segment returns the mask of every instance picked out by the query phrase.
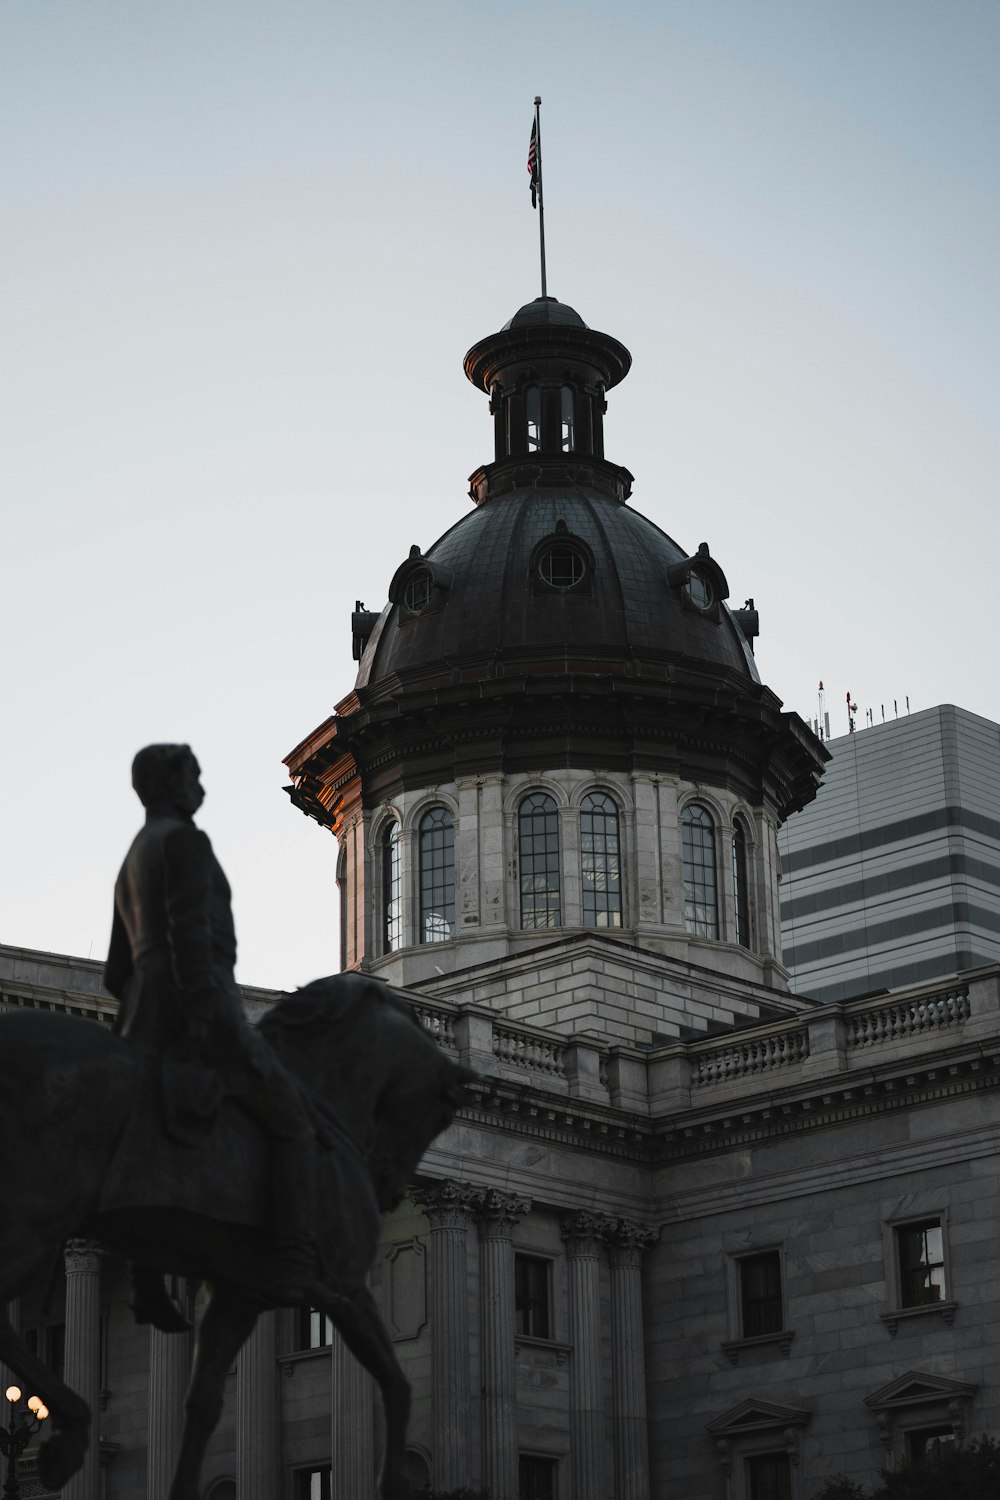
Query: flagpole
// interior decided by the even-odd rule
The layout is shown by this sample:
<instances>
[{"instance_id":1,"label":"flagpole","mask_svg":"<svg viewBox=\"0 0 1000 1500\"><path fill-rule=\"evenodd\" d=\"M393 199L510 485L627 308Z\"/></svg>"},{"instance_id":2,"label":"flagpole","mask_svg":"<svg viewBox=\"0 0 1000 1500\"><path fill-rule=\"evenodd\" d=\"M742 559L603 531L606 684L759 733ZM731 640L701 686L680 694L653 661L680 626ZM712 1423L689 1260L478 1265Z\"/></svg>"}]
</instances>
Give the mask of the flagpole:
<instances>
[{"instance_id":1,"label":"flagpole","mask_svg":"<svg viewBox=\"0 0 1000 1500\"><path fill-rule=\"evenodd\" d=\"M537 192L540 240L541 280L541 293L543 299L547 296L545 245L544 226L544 211L542 181L542 153L541 146L540 113L541 98L537 95L534 100L535 112L536 145L537 161Z\"/></svg>"}]
</instances>

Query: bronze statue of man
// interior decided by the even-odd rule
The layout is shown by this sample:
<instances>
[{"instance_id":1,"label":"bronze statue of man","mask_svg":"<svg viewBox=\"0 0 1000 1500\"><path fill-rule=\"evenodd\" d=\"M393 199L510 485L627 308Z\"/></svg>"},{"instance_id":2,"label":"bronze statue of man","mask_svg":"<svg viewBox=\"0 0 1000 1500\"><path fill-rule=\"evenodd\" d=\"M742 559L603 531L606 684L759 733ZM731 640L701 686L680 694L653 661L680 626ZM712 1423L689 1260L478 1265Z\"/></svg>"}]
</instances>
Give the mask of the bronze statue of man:
<instances>
[{"instance_id":1,"label":"bronze statue of man","mask_svg":"<svg viewBox=\"0 0 1000 1500\"><path fill-rule=\"evenodd\" d=\"M161 1055L172 1051L204 1060L220 1075L223 1094L238 1100L264 1130L270 1142L273 1232L278 1255L274 1293L278 1300L291 1303L307 1301L318 1274L315 1239L316 1141L307 1107L297 1085L263 1037L248 1023L233 975L236 945L229 884L206 835L192 821L204 798L198 762L188 745L155 744L138 751L132 766L132 784L146 810L146 821L130 847L116 882L112 933L103 983L121 1003L116 1030L139 1048ZM178 1327L159 1280L136 1268L134 1309L139 1320Z\"/></svg>"}]
</instances>

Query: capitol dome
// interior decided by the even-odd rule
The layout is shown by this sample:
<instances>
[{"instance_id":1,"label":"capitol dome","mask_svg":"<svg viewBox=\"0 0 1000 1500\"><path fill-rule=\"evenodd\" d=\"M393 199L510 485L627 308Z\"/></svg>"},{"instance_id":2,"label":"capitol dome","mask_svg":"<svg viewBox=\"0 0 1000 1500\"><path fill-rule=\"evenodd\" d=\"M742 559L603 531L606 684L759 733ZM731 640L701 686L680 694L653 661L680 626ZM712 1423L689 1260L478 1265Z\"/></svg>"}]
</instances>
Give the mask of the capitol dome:
<instances>
[{"instance_id":1,"label":"capitol dome","mask_svg":"<svg viewBox=\"0 0 1000 1500\"><path fill-rule=\"evenodd\" d=\"M463 361L467 378L489 399L495 454L469 477L472 509L425 552L413 544L395 566L381 612L358 606L351 621L358 679L333 716L288 757L294 803L333 830L340 841L345 966L363 965L402 985L438 981L444 942L451 972L511 962L545 944L611 941L772 989L784 986L777 921L777 828L814 794L825 755L804 724L759 680L752 649L759 622L752 600L731 611L727 576L706 542L682 546L631 506L632 474L604 454L607 395L628 375L632 356L617 339L588 327L574 308L545 296L522 306L504 327L474 344Z\"/></svg>"}]
</instances>

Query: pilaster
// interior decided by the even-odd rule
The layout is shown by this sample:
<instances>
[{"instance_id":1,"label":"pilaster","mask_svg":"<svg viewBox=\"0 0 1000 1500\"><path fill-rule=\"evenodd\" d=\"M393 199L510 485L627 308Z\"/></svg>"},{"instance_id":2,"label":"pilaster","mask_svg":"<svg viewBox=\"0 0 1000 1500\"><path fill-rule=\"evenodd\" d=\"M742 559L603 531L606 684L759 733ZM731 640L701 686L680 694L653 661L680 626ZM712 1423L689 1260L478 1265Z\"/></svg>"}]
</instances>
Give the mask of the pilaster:
<instances>
[{"instance_id":1,"label":"pilaster","mask_svg":"<svg viewBox=\"0 0 1000 1500\"><path fill-rule=\"evenodd\" d=\"M616 1500L650 1500L647 1417L641 1275L642 1256L647 1248L657 1240L659 1232L654 1226L618 1219L609 1224L605 1232L610 1268L611 1292L611 1337L615 1481L613 1490Z\"/></svg>"},{"instance_id":2,"label":"pilaster","mask_svg":"<svg viewBox=\"0 0 1000 1500\"><path fill-rule=\"evenodd\" d=\"M151 1326L149 1333L149 1393L147 1423L147 1468L146 1491L147 1500L160 1500L169 1491L179 1452L184 1421L184 1400L191 1371L192 1337L190 1331L166 1334ZM172 1288L175 1299L187 1312L188 1299L185 1284L180 1282Z\"/></svg>"},{"instance_id":3,"label":"pilaster","mask_svg":"<svg viewBox=\"0 0 1000 1500\"><path fill-rule=\"evenodd\" d=\"M280 1408L277 1354L277 1312L269 1311L262 1313L239 1355L237 1369L237 1484L240 1500L272 1500L280 1491Z\"/></svg>"},{"instance_id":4,"label":"pilaster","mask_svg":"<svg viewBox=\"0 0 1000 1500\"><path fill-rule=\"evenodd\" d=\"M493 1500L516 1500L518 1485L514 1319L514 1268L512 1232L515 1222L530 1210L531 1200L491 1188L485 1192L479 1211L483 1353L483 1484Z\"/></svg>"},{"instance_id":5,"label":"pilaster","mask_svg":"<svg viewBox=\"0 0 1000 1500\"><path fill-rule=\"evenodd\" d=\"M66 1295L65 1383L87 1403L91 1411L92 1425L89 1445L81 1468L62 1488L62 1500L100 1500L100 1443L99 1439L101 1376L101 1267L105 1252L96 1243L83 1239L74 1239L67 1242L65 1251Z\"/></svg>"},{"instance_id":6,"label":"pilaster","mask_svg":"<svg viewBox=\"0 0 1000 1500\"><path fill-rule=\"evenodd\" d=\"M468 1225L474 1213L483 1206L485 1191L462 1182L447 1180L416 1188L412 1197L423 1208L431 1227L429 1275L433 1407L432 1412L432 1450L434 1487L447 1491L472 1485L469 1470L469 1434L472 1420L469 1357L468 1276Z\"/></svg>"},{"instance_id":7,"label":"pilaster","mask_svg":"<svg viewBox=\"0 0 1000 1500\"><path fill-rule=\"evenodd\" d=\"M602 1391L600 1303L600 1264L603 1237L608 1222L605 1216L587 1212L578 1212L563 1216L562 1233L567 1249L570 1340L572 1347L570 1375L571 1490L574 1500L606 1500L604 1422Z\"/></svg>"}]
</instances>

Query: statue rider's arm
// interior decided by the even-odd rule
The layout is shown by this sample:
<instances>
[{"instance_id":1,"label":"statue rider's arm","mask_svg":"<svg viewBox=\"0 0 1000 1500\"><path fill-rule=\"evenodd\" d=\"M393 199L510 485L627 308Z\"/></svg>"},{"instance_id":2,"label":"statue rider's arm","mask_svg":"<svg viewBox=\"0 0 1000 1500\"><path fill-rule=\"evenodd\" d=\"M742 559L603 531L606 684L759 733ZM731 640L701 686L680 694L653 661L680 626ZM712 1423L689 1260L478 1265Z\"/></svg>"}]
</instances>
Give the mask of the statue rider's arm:
<instances>
[{"instance_id":1,"label":"statue rider's arm","mask_svg":"<svg viewBox=\"0 0 1000 1500\"><path fill-rule=\"evenodd\" d=\"M116 906L114 911L109 949L103 975L104 988L119 1001L123 999L126 987L133 968L130 942L123 922Z\"/></svg>"},{"instance_id":2,"label":"statue rider's arm","mask_svg":"<svg viewBox=\"0 0 1000 1500\"><path fill-rule=\"evenodd\" d=\"M191 825L177 828L169 834L164 847L164 890L167 934L174 977L179 996L191 1020L206 1019L205 1012L215 987L211 933L212 873L214 859L209 839L204 832Z\"/></svg>"}]
</instances>

